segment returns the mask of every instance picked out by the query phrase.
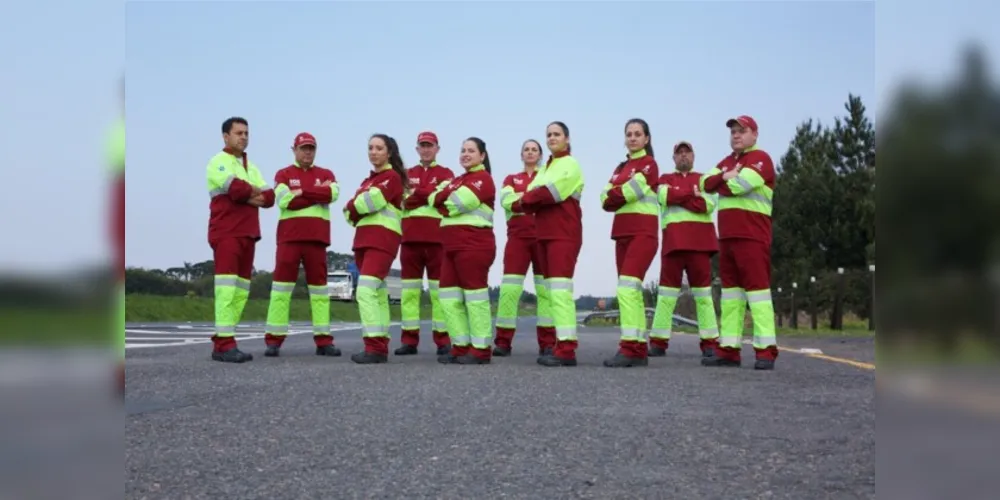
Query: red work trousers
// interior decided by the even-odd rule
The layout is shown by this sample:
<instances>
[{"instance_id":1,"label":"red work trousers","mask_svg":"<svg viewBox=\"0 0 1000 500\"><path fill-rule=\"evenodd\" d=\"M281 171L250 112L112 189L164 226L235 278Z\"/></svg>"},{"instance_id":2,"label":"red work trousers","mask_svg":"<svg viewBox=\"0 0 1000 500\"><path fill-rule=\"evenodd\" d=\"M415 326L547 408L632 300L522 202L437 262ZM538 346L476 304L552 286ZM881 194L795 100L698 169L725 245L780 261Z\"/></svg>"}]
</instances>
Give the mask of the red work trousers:
<instances>
[{"instance_id":1,"label":"red work trousers","mask_svg":"<svg viewBox=\"0 0 1000 500\"><path fill-rule=\"evenodd\" d=\"M240 237L236 238L223 238L211 244L215 269L215 275L237 275L242 278L249 280L252 275L255 252L255 241L249 237Z\"/></svg>"},{"instance_id":2,"label":"red work trousers","mask_svg":"<svg viewBox=\"0 0 1000 500\"><path fill-rule=\"evenodd\" d=\"M238 283L237 287L244 288L247 294L249 293L249 281L252 275L256 241L249 237L234 237L232 238L222 238L209 243L213 249L214 269L214 275L236 275L246 281L245 283ZM234 336L225 337L213 336L214 351L223 352L236 347L237 343ZM240 315L242 314L242 306L237 308ZM237 324L240 318L236 317Z\"/></svg>"},{"instance_id":3,"label":"red work trousers","mask_svg":"<svg viewBox=\"0 0 1000 500\"><path fill-rule=\"evenodd\" d=\"M368 248L360 248L355 250L355 262L359 272L359 276L371 276L383 280L387 277L396 256L379 248L370 247ZM384 355L388 354L389 341L390 337L387 336L383 337L363 337L366 352Z\"/></svg>"},{"instance_id":4,"label":"red work trousers","mask_svg":"<svg viewBox=\"0 0 1000 500\"><path fill-rule=\"evenodd\" d=\"M711 286L711 259L712 253L700 251L674 251L662 256L659 285L665 287L682 288L683 272L687 273L690 288L702 288Z\"/></svg>"},{"instance_id":5,"label":"red work trousers","mask_svg":"<svg viewBox=\"0 0 1000 500\"><path fill-rule=\"evenodd\" d=\"M547 287L550 297L551 310L555 325L553 333L556 338L553 354L557 357L564 359L574 359L578 343L574 335L572 340L559 340L555 330L559 328L575 329L576 324L575 313L575 305L572 300L567 304L563 304L552 298L553 285L552 278L572 279L575 273L575 269L582 244L582 240L539 240L537 244L539 248L538 254L539 266L543 275L547 281Z\"/></svg>"},{"instance_id":6,"label":"red work trousers","mask_svg":"<svg viewBox=\"0 0 1000 500\"><path fill-rule=\"evenodd\" d=\"M648 270L656 256L659 245L658 235L654 233L650 235L635 235L616 238L616 261L618 276L636 278L642 283ZM623 340L620 343L620 352L631 357L645 358L647 354L647 349L645 341ZM620 309L624 308L622 302L630 298L620 293L618 297ZM645 301L637 306L643 312L643 321L645 321ZM631 304L629 310L635 310L635 304Z\"/></svg>"},{"instance_id":7,"label":"red work trousers","mask_svg":"<svg viewBox=\"0 0 1000 500\"><path fill-rule=\"evenodd\" d=\"M422 280L426 269L427 280L432 281L440 281L441 268L444 251L442 245L438 243L420 242L407 242L400 245L401 279L405 280L416 279ZM401 335L403 344L417 346L420 338L420 328L415 329L403 329ZM433 337L435 344L439 347L447 345L449 341L447 332L437 328L433 328Z\"/></svg>"},{"instance_id":8,"label":"red work trousers","mask_svg":"<svg viewBox=\"0 0 1000 500\"><path fill-rule=\"evenodd\" d=\"M273 274L273 280L279 282L296 282L300 263L304 267L307 285L321 286L327 284L327 273L326 244L319 242L288 242L277 244L275 268Z\"/></svg>"},{"instance_id":9,"label":"red work trousers","mask_svg":"<svg viewBox=\"0 0 1000 500\"><path fill-rule=\"evenodd\" d=\"M441 289L457 287L463 290L480 290L489 288L488 278L489 270L495 260L496 248L490 249L446 250L441 263L441 270L440 285ZM469 346L461 346L453 345L451 355L462 356L470 352ZM474 355L486 359L490 358L491 350L470 349ZM469 318L470 326L474 328L473 318ZM483 332L468 332L473 334ZM487 317L487 327L489 318Z\"/></svg>"},{"instance_id":10,"label":"red work trousers","mask_svg":"<svg viewBox=\"0 0 1000 500\"><path fill-rule=\"evenodd\" d=\"M648 270L656 256L659 245L658 236L654 235L641 235L629 236L616 239L616 258L618 276L627 276L644 280Z\"/></svg>"},{"instance_id":11,"label":"red work trousers","mask_svg":"<svg viewBox=\"0 0 1000 500\"><path fill-rule=\"evenodd\" d=\"M505 245L503 261L503 275L509 275L526 276L530 266L534 276L544 276L540 270L539 255L540 249L534 238L515 237L509 237ZM555 342L555 332L553 327L538 325L535 330L540 349L552 348ZM497 326L496 331L496 346L510 348L516 332L516 328L502 327Z\"/></svg>"},{"instance_id":12,"label":"red work trousers","mask_svg":"<svg viewBox=\"0 0 1000 500\"><path fill-rule=\"evenodd\" d=\"M769 245L759 241L744 238L720 239L720 277L723 288L732 288L737 287L749 291L770 289L771 283L771 250Z\"/></svg>"}]
</instances>

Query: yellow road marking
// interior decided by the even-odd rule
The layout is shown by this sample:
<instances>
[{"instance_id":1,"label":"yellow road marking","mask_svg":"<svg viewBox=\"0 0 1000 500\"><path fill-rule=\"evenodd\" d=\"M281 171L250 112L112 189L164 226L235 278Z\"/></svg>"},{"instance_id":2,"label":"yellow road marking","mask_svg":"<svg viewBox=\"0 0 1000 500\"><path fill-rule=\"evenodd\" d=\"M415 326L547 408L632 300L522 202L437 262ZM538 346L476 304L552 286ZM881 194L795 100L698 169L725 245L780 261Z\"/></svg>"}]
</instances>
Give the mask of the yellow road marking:
<instances>
[{"instance_id":1,"label":"yellow road marking","mask_svg":"<svg viewBox=\"0 0 1000 500\"><path fill-rule=\"evenodd\" d=\"M877 367L873 364L867 363L849 359L836 357L823 354L807 354L808 357L839 363L850 365L858 368L875 371Z\"/></svg>"}]
</instances>

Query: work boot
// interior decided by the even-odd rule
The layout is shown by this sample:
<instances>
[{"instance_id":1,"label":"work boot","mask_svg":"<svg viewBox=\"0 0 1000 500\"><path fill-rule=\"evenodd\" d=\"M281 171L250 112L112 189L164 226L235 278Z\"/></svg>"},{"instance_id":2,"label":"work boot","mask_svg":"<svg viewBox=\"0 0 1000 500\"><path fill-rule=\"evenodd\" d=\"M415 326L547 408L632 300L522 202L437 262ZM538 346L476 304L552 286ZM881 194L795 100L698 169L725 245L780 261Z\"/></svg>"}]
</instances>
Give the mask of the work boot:
<instances>
[{"instance_id":1,"label":"work boot","mask_svg":"<svg viewBox=\"0 0 1000 500\"><path fill-rule=\"evenodd\" d=\"M342 355L341 351L336 345L328 344L330 345L318 346L316 347L315 354L321 356L325 356L338 357Z\"/></svg>"},{"instance_id":2,"label":"work boot","mask_svg":"<svg viewBox=\"0 0 1000 500\"><path fill-rule=\"evenodd\" d=\"M446 344L437 348L437 352L436 350L437 355L441 355L449 353L451 350L451 345Z\"/></svg>"},{"instance_id":3,"label":"work boot","mask_svg":"<svg viewBox=\"0 0 1000 500\"><path fill-rule=\"evenodd\" d=\"M458 364L469 365L479 365L490 364L491 360L488 358L483 358L470 353L457 358L455 362Z\"/></svg>"},{"instance_id":4,"label":"work boot","mask_svg":"<svg viewBox=\"0 0 1000 500\"><path fill-rule=\"evenodd\" d=\"M372 364L387 363L388 355L376 353L366 351L362 351L351 356L352 361L358 364Z\"/></svg>"},{"instance_id":5,"label":"work boot","mask_svg":"<svg viewBox=\"0 0 1000 500\"><path fill-rule=\"evenodd\" d=\"M539 357L546 356L551 356L553 353L553 349L552 347L548 347L542 348L540 346L538 353Z\"/></svg>"},{"instance_id":6,"label":"work boot","mask_svg":"<svg viewBox=\"0 0 1000 500\"><path fill-rule=\"evenodd\" d=\"M605 367L617 368L618 367L631 367L648 366L648 358L641 358L628 356L621 352L617 352L613 357L606 359L603 363Z\"/></svg>"},{"instance_id":7,"label":"work boot","mask_svg":"<svg viewBox=\"0 0 1000 500\"><path fill-rule=\"evenodd\" d=\"M493 355L500 357L509 357L512 352L512 347L506 347L496 346L493 350Z\"/></svg>"},{"instance_id":8,"label":"work boot","mask_svg":"<svg viewBox=\"0 0 1000 500\"><path fill-rule=\"evenodd\" d=\"M238 348L234 347L224 352L213 351L211 355L211 359L216 361L234 363L242 363L252 361L253 357L251 354L242 352Z\"/></svg>"},{"instance_id":9,"label":"work boot","mask_svg":"<svg viewBox=\"0 0 1000 500\"><path fill-rule=\"evenodd\" d=\"M774 370L775 360L771 359L756 359L754 369L757 370Z\"/></svg>"},{"instance_id":10,"label":"work boot","mask_svg":"<svg viewBox=\"0 0 1000 500\"><path fill-rule=\"evenodd\" d=\"M280 347L276 345L268 345L265 350L264 357L279 357L280 353Z\"/></svg>"},{"instance_id":11,"label":"work boot","mask_svg":"<svg viewBox=\"0 0 1000 500\"><path fill-rule=\"evenodd\" d=\"M647 355L649 357L663 357L666 355L667 349L663 347L654 344L650 344Z\"/></svg>"},{"instance_id":12,"label":"work boot","mask_svg":"<svg viewBox=\"0 0 1000 500\"><path fill-rule=\"evenodd\" d=\"M442 364L457 364L458 357L454 355L449 352L445 353L437 356L437 361Z\"/></svg>"},{"instance_id":13,"label":"work boot","mask_svg":"<svg viewBox=\"0 0 1000 500\"><path fill-rule=\"evenodd\" d=\"M741 367L740 349L736 348L731 348L715 347L709 357L703 357L701 361L702 366L711 367Z\"/></svg>"},{"instance_id":14,"label":"work boot","mask_svg":"<svg viewBox=\"0 0 1000 500\"><path fill-rule=\"evenodd\" d=\"M394 354L398 356L413 355L419 354L418 353L417 345L405 344L395 350Z\"/></svg>"},{"instance_id":15,"label":"work boot","mask_svg":"<svg viewBox=\"0 0 1000 500\"><path fill-rule=\"evenodd\" d=\"M574 358L560 358L550 353L540 356L537 360L537 364L548 367L558 367L565 366L569 367L573 366L577 366L577 360Z\"/></svg>"},{"instance_id":16,"label":"work boot","mask_svg":"<svg viewBox=\"0 0 1000 500\"><path fill-rule=\"evenodd\" d=\"M703 358L708 358L713 356L715 352L716 347L718 347L718 340L714 338L712 339L702 339L700 342L700 349L701 349Z\"/></svg>"}]
</instances>

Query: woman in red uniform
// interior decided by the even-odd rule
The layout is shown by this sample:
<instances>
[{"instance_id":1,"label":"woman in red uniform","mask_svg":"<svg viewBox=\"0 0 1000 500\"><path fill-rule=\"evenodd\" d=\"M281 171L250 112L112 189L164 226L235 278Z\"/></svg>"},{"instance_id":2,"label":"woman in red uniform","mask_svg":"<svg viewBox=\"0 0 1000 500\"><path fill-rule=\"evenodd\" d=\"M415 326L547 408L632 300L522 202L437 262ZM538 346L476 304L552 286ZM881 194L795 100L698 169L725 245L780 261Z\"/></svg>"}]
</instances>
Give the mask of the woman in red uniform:
<instances>
[{"instance_id":1,"label":"woman in red uniform","mask_svg":"<svg viewBox=\"0 0 1000 500\"><path fill-rule=\"evenodd\" d=\"M487 364L491 362L492 324L488 279L489 270L495 260L496 246L492 220L496 190L491 174L490 162L484 141L473 136L462 143L460 163L466 172L443 184L430 198L430 205L438 210L442 217L440 233L444 255L441 265L439 300L444 311L451 343L451 351L438 357L440 363L475 364Z\"/></svg>"},{"instance_id":2,"label":"woman in red uniform","mask_svg":"<svg viewBox=\"0 0 1000 500\"><path fill-rule=\"evenodd\" d=\"M503 259L503 275L497 312L494 356L507 356L511 355L512 343L516 330L517 316L527 271L531 267L534 279L537 302L537 322L536 331L540 355L555 345L555 333L548 307L543 275L540 269L536 239L534 217L528 214L511 211L512 204L521 197L536 174L543 147L537 141L530 139L523 143L521 151L523 171L505 177L500 194L500 203L506 211L507 237Z\"/></svg>"},{"instance_id":3,"label":"woman in red uniform","mask_svg":"<svg viewBox=\"0 0 1000 500\"><path fill-rule=\"evenodd\" d=\"M555 121L548 125L546 131L547 146L552 154L530 183L524 195L512 204L511 210L534 214L540 265L549 299L549 304L557 340L553 349L544 351L538 359L540 365L550 367L577 366L576 351L578 345L576 311L573 293L573 280L577 261L582 244L582 214L580 203L584 186L581 166L571 154L569 129L564 122Z\"/></svg>"},{"instance_id":4,"label":"woman in red uniform","mask_svg":"<svg viewBox=\"0 0 1000 500\"><path fill-rule=\"evenodd\" d=\"M647 325L643 292L643 282L647 271L656 255L659 243L659 206L656 191L659 174L652 147L648 124L642 119L634 118L627 122L625 128L625 142L628 152L627 158L616 167L612 176L602 193L601 199L604 210L615 214L610 238L616 242L616 258L618 275L617 296L619 305L621 332L620 348L616 355L606 360L603 365L610 367L646 366L648 362L646 333Z\"/></svg>"},{"instance_id":5,"label":"woman in red uniform","mask_svg":"<svg viewBox=\"0 0 1000 500\"><path fill-rule=\"evenodd\" d=\"M363 328L364 351L353 355L351 359L358 364L385 363L388 355L390 318L387 288L384 281L397 255L401 240L401 215L404 187L407 183L406 171L395 140L384 134L375 134L369 139L368 154L373 169L344 209L345 217L356 230L352 247L359 273L356 296Z\"/></svg>"}]
</instances>

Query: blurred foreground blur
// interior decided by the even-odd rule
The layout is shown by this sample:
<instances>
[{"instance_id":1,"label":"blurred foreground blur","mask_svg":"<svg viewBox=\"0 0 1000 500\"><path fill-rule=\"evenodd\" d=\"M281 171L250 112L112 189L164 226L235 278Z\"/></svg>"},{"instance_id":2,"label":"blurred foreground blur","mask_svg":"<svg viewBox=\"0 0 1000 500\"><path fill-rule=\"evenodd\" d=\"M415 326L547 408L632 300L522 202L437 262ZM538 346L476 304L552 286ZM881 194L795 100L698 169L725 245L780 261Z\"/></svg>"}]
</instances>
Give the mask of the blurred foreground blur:
<instances>
[{"instance_id":1,"label":"blurred foreground blur","mask_svg":"<svg viewBox=\"0 0 1000 500\"><path fill-rule=\"evenodd\" d=\"M1000 442L1000 268L1000 122L1000 94L986 47L972 46L961 53L960 72L950 76L945 84L935 87L903 81L887 113L879 117L877 137L879 151L877 224L882 230L883 245L876 283L876 308L879 331L877 359L883 371L876 384L877 410L883 436L876 454L879 470L878 497L896 499L995 498L1000 485L995 451Z\"/></svg>"}]
</instances>

